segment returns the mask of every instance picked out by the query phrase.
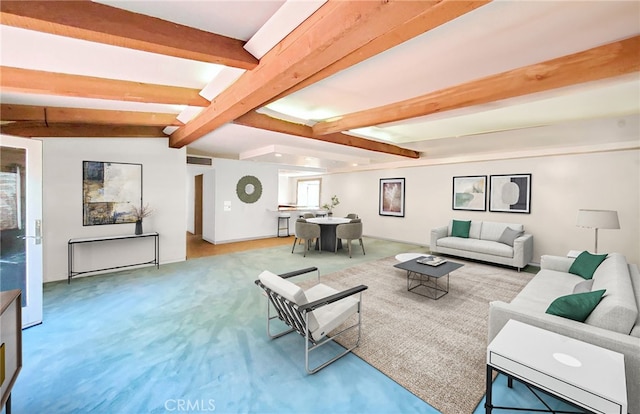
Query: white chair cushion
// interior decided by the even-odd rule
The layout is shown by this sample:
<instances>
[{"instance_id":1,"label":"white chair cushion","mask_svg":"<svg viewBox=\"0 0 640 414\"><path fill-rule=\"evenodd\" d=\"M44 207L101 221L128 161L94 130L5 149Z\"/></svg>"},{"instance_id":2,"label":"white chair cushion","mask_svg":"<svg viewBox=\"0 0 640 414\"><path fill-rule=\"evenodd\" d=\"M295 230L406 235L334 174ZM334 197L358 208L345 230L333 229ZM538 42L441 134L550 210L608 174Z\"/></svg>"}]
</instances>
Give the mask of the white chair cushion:
<instances>
[{"instance_id":1,"label":"white chair cushion","mask_svg":"<svg viewBox=\"0 0 640 414\"><path fill-rule=\"evenodd\" d=\"M309 328L315 341L317 341L321 339L344 322L351 316L357 312L359 300L356 296L352 296L340 300L331 304L323 306L310 313L309 318ZM311 302L331 295L340 292L330 287L322 284L317 284L305 292L307 299Z\"/></svg>"},{"instance_id":2,"label":"white chair cushion","mask_svg":"<svg viewBox=\"0 0 640 414\"><path fill-rule=\"evenodd\" d=\"M304 292L300 287L277 275L265 270L259 275L259 279L264 286L277 293L283 297L299 306L307 304L308 300Z\"/></svg>"}]
</instances>

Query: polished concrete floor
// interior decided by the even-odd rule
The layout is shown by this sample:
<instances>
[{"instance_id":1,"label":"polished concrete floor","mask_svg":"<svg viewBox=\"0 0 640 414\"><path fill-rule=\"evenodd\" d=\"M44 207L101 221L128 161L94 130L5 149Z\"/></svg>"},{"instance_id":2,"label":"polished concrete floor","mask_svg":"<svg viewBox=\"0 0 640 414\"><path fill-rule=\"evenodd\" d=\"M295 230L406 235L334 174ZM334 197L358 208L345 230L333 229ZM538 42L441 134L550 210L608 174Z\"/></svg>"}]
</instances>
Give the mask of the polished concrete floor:
<instances>
[{"instance_id":1,"label":"polished concrete floor","mask_svg":"<svg viewBox=\"0 0 640 414\"><path fill-rule=\"evenodd\" d=\"M171 264L74 279L70 286L64 281L44 284L44 323L23 331L23 368L13 390L13 414L56 413L124 414L190 412L246 413L431 413L437 411L356 356L349 355L314 375L304 373L303 339L297 335L289 335L274 341L268 340L265 330L265 298L253 282L264 268L277 273L317 265L324 275L361 263L409 251L426 252L426 247L365 238L367 256L312 252L303 258L301 249L291 254L292 240L277 239L268 241L279 245L245 251L249 243L236 244L234 253L212 255ZM509 405L531 406L537 403L523 387L507 388L499 376L494 386L494 402ZM484 412L480 401L476 413Z\"/></svg>"}]
</instances>

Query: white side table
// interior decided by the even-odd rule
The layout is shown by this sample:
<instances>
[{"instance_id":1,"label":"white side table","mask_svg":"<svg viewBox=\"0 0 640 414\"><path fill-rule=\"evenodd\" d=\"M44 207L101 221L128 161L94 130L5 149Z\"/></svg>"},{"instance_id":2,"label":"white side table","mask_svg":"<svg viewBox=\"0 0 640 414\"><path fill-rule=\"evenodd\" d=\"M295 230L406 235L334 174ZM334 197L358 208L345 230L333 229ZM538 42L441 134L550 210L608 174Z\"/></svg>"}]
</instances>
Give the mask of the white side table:
<instances>
[{"instance_id":1,"label":"white side table","mask_svg":"<svg viewBox=\"0 0 640 414\"><path fill-rule=\"evenodd\" d=\"M491 392L493 370L497 371L519 380L531 387L545 391L569 403L595 413L627 413L626 381L623 355L600 347L510 319L487 348L487 378L486 413L491 413L493 409L514 408L493 406Z\"/></svg>"}]
</instances>

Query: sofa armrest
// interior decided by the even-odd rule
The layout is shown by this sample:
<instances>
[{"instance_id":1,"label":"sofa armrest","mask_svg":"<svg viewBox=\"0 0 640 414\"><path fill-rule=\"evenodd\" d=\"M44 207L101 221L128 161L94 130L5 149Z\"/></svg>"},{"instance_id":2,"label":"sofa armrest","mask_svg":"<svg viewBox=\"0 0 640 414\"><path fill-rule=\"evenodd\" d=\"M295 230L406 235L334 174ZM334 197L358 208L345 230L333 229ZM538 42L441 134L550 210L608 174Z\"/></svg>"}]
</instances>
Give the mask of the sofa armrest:
<instances>
[{"instance_id":1,"label":"sofa armrest","mask_svg":"<svg viewBox=\"0 0 640 414\"><path fill-rule=\"evenodd\" d=\"M515 239L513 247L514 251L514 262L518 268L522 268L532 261L533 257L533 235L529 234L523 234L523 235Z\"/></svg>"},{"instance_id":2,"label":"sofa armrest","mask_svg":"<svg viewBox=\"0 0 640 414\"><path fill-rule=\"evenodd\" d=\"M566 257L559 256L545 255L541 255L541 269L545 269L563 272L567 273L575 259Z\"/></svg>"},{"instance_id":3,"label":"sofa armrest","mask_svg":"<svg viewBox=\"0 0 640 414\"><path fill-rule=\"evenodd\" d=\"M499 301L490 302L489 309L488 334L488 343L493 339L507 322L512 319L553 332L620 353L624 355L627 389L627 396L640 396L640 342L637 338L557 316L544 313L532 313L514 305ZM640 413L640 399L633 397L628 399L628 413Z\"/></svg>"},{"instance_id":4,"label":"sofa armrest","mask_svg":"<svg viewBox=\"0 0 640 414\"><path fill-rule=\"evenodd\" d=\"M441 227L435 228L431 230L430 240L430 244L429 246L430 252L435 253L436 253L437 249L437 240L441 238L447 237L448 230L448 226L443 226Z\"/></svg>"}]
</instances>

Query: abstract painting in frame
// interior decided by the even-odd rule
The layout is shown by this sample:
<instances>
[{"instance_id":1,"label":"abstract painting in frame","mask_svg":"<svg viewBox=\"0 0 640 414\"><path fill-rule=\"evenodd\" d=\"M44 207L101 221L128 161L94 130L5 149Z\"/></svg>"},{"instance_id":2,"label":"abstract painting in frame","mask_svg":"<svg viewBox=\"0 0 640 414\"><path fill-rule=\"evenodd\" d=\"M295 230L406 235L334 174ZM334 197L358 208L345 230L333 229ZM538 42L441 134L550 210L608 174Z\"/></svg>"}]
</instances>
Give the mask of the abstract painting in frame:
<instances>
[{"instance_id":1,"label":"abstract painting in frame","mask_svg":"<svg viewBox=\"0 0 640 414\"><path fill-rule=\"evenodd\" d=\"M459 176L453 177L453 183L452 206L453 210L486 211L486 199L487 179L487 175L481 175L479 176Z\"/></svg>"},{"instance_id":2,"label":"abstract painting in frame","mask_svg":"<svg viewBox=\"0 0 640 414\"><path fill-rule=\"evenodd\" d=\"M389 178L387 179L380 179L379 198L379 215L389 216L404 217L405 203L405 178Z\"/></svg>"},{"instance_id":3,"label":"abstract painting in frame","mask_svg":"<svg viewBox=\"0 0 640 414\"><path fill-rule=\"evenodd\" d=\"M135 223L137 218L133 215L133 207L140 208L142 204L142 164L90 161L83 161L83 226L110 224Z\"/></svg>"},{"instance_id":4,"label":"abstract painting in frame","mask_svg":"<svg viewBox=\"0 0 640 414\"><path fill-rule=\"evenodd\" d=\"M531 174L512 174L508 175L490 175L490 205L489 210L493 212L530 213L531 203Z\"/></svg>"}]
</instances>

